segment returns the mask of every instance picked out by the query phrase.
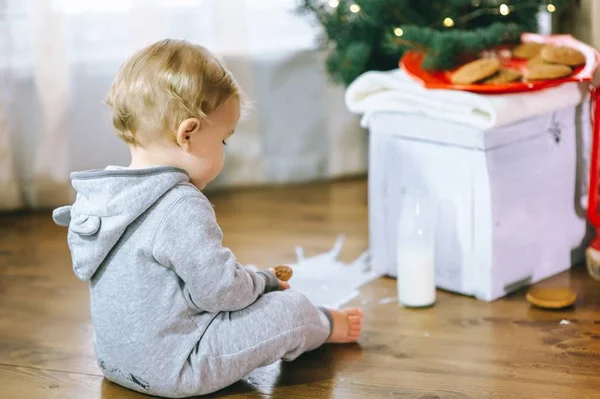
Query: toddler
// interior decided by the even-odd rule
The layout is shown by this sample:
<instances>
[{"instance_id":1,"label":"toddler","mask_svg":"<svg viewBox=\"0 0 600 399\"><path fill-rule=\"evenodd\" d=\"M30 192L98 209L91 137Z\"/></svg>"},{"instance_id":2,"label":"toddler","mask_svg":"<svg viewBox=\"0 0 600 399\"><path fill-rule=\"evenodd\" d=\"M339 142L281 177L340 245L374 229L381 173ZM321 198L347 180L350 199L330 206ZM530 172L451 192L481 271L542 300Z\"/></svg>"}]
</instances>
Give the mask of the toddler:
<instances>
[{"instance_id":1,"label":"toddler","mask_svg":"<svg viewBox=\"0 0 600 399\"><path fill-rule=\"evenodd\" d=\"M118 135L129 145L132 160L130 166L73 173L70 178L77 193L75 204L54 210L55 223L68 227L68 242L76 276L90 284L94 345L100 369L109 381L146 394L170 397L183 397L211 393L238 381L254 369L282 359L288 362L326 342L343 343L356 341L361 333L362 313L358 308L335 311L315 307L303 295L288 289L290 285L277 279L272 271L255 272L241 266L230 250L222 246L222 234L211 205L201 191L223 168L225 142L233 133L240 116L241 92L232 75L215 56L203 47L179 40L164 40L139 51L121 66L110 90L107 100Z\"/></svg>"}]
</instances>

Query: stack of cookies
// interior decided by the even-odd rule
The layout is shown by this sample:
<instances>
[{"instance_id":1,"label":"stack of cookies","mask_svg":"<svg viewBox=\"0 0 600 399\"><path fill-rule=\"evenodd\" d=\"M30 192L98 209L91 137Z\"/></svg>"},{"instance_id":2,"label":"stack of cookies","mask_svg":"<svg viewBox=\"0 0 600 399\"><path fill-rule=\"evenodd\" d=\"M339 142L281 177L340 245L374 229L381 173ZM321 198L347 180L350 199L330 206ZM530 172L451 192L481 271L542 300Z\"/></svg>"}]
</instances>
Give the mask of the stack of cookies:
<instances>
[{"instance_id":1,"label":"stack of cookies","mask_svg":"<svg viewBox=\"0 0 600 399\"><path fill-rule=\"evenodd\" d=\"M572 68L585 64L585 55L573 48L529 42L520 44L512 50L512 57L528 60L524 73L516 69L502 67L498 58L484 58L476 60L464 65L454 72L450 79L453 84L464 85L477 83L486 84L504 84L514 82L519 80L532 81L558 79L568 76L573 72Z\"/></svg>"},{"instance_id":2,"label":"stack of cookies","mask_svg":"<svg viewBox=\"0 0 600 399\"><path fill-rule=\"evenodd\" d=\"M528 60L528 65L525 74L525 79L530 81L562 78L568 76L573 72L572 68L585 64L585 56L579 51L570 47L549 45L540 43L529 42L517 46L513 51L514 57Z\"/></svg>"}]
</instances>

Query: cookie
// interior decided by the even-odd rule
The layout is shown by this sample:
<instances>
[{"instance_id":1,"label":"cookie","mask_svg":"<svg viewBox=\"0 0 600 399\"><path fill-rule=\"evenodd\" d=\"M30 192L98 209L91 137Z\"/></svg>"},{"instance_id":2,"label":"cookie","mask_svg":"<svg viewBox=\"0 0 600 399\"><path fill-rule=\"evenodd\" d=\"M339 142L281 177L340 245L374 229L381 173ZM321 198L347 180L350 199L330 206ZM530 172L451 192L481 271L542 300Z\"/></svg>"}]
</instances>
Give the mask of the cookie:
<instances>
[{"instance_id":1,"label":"cookie","mask_svg":"<svg viewBox=\"0 0 600 399\"><path fill-rule=\"evenodd\" d=\"M291 267L284 265L280 265L275 267L275 274L278 279L282 281L286 281L290 280L293 274L293 270Z\"/></svg>"},{"instance_id":2,"label":"cookie","mask_svg":"<svg viewBox=\"0 0 600 399\"><path fill-rule=\"evenodd\" d=\"M537 56L545 45L541 43L531 42L526 42L528 43L523 43L515 47L512 51L512 55L517 58L527 59L531 59Z\"/></svg>"},{"instance_id":3,"label":"cookie","mask_svg":"<svg viewBox=\"0 0 600 399\"><path fill-rule=\"evenodd\" d=\"M507 68L502 68L495 74L488 78L483 81L484 84L503 84L513 82L521 78L522 74L518 70Z\"/></svg>"},{"instance_id":4,"label":"cookie","mask_svg":"<svg viewBox=\"0 0 600 399\"><path fill-rule=\"evenodd\" d=\"M532 288L526 295L527 300L532 304L540 308L555 309L560 309L568 307L574 304L577 297L576 293L568 288Z\"/></svg>"},{"instance_id":5,"label":"cookie","mask_svg":"<svg viewBox=\"0 0 600 399\"><path fill-rule=\"evenodd\" d=\"M585 64L585 56L579 51L575 49L568 47L563 46L561 47L547 46L541 50L541 55L544 60L550 63L567 65L572 67L581 65Z\"/></svg>"},{"instance_id":6,"label":"cookie","mask_svg":"<svg viewBox=\"0 0 600 399\"><path fill-rule=\"evenodd\" d=\"M538 55L528 60L527 65L531 67L531 66L539 64L549 64L541 57L542 56L538 54Z\"/></svg>"},{"instance_id":7,"label":"cookie","mask_svg":"<svg viewBox=\"0 0 600 399\"><path fill-rule=\"evenodd\" d=\"M454 84L469 84L477 82L487 78L495 74L500 68L500 63L497 59L491 58L485 58L476 60L464 65L454 72L451 77L451 82Z\"/></svg>"},{"instance_id":8,"label":"cookie","mask_svg":"<svg viewBox=\"0 0 600 399\"><path fill-rule=\"evenodd\" d=\"M525 79L529 81L540 80L546 80L557 79L565 77L571 74L573 72L569 66L556 64L536 64L529 67L525 73Z\"/></svg>"}]
</instances>

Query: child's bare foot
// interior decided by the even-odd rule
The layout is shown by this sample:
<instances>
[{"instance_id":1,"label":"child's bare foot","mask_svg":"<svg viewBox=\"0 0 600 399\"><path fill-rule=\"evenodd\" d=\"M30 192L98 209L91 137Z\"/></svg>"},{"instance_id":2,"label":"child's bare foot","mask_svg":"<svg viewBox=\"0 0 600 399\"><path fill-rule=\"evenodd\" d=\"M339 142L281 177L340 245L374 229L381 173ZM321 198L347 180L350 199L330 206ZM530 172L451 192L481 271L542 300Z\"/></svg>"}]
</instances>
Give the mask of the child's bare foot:
<instances>
[{"instance_id":1,"label":"child's bare foot","mask_svg":"<svg viewBox=\"0 0 600 399\"><path fill-rule=\"evenodd\" d=\"M351 308L338 311L330 310L333 321L332 333L326 343L348 343L357 341L360 337L362 329L362 322L363 314L361 309L357 308Z\"/></svg>"}]
</instances>

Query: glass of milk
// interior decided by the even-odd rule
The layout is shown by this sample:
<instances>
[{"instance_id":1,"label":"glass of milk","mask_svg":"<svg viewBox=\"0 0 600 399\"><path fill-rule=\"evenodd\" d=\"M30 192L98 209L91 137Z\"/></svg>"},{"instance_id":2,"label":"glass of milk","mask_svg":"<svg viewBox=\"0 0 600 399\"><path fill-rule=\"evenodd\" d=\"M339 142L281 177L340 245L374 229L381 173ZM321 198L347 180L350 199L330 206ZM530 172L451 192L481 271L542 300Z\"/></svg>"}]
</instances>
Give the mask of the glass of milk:
<instances>
[{"instance_id":1,"label":"glass of milk","mask_svg":"<svg viewBox=\"0 0 600 399\"><path fill-rule=\"evenodd\" d=\"M432 306L436 300L435 271L434 265L435 255L435 202L424 188L403 188L402 204L398 220L397 249L397 284L399 304L408 307L425 307Z\"/></svg>"}]
</instances>

